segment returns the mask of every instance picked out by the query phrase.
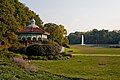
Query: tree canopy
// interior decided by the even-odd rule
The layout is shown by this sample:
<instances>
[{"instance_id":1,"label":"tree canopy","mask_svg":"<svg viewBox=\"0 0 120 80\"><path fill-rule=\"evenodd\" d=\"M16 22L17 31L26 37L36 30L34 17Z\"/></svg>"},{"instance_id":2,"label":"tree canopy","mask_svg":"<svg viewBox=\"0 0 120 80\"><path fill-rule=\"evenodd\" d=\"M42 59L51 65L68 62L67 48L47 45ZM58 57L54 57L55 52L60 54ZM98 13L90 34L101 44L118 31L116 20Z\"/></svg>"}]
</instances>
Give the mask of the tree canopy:
<instances>
[{"instance_id":1,"label":"tree canopy","mask_svg":"<svg viewBox=\"0 0 120 80\"><path fill-rule=\"evenodd\" d=\"M67 32L63 25L59 25L52 23L48 23L44 25L45 30L49 32L50 34L50 36L48 38L56 42L61 45L67 44L68 42L66 37L64 36L68 33Z\"/></svg>"},{"instance_id":2,"label":"tree canopy","mask_svg":"<svg viewBox=\"0 0 120 80\"><path fill-rule=\"evenodd\" d=\"M14 34L18 31L18 30L23 28L30 23L30 21L33 17L36 21L36 24L40 27L44 26L43 25L43 23L39 16L40 15L38 15L23 4L21 3L17 0L0 0L0 41L4 41L6 43L13 43L16 39L17 41L17 35Z\"/></svg>"},{"instance_id":3,"label":"tree canopy","mask_svg":"<svg viewBox=\"0 0 120 80\"><path fill-rule=\"evenodd\" d=\"M79 32L71 33L68 35L69 43L72 44L81 44L81 35L83 34L85 38L85 44L118 44L118 43L120 40L120 30L112 30L114 31L103 30L105 29L101 30L93 29L92 31L84 32Z\"/></svg>"}]
</instances>

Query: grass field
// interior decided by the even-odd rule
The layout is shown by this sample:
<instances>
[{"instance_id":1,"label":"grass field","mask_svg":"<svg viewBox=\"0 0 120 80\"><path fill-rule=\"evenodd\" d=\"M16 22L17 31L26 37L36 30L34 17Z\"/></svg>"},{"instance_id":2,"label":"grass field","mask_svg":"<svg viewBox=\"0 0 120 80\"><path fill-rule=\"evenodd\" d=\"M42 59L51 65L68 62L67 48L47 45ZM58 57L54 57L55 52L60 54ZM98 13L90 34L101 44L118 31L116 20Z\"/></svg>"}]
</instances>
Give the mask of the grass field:
<instances>
[{"instance_id":1,"label":"grass field","mask_svg":"<svg viewBox=\"0 0 120 80\"><path fill-rule=\"evenodd\" d=\"M69 60L64 60L52 61L54 60L43 61L37 60L39 61L32 61L32 63L35 63L39 68L39 70L46 71L46 72L50 72L50 73L64 76L68 77L77 78L96 80L120 80L120 57L116 56L109 56L111 57L105 56L104 57L98 56L83 56L75 55L77 56L73 56L73 58ZM120 54L120 49L110 48L106 48L90 47L81 47L77 45L78 46L74 45L70 47L72 48L68 50L69 49L65 50L68 51L68 53L71 49L72 50L74 51L69 53L76 54L82 54L80 53L85 54L116 54L116 55Z\"/></svg>"},{"instance_id":2,"label":"grass field","mask_svg":"<svg viewBox=\"0 0 120 80\"><path fill-rule=\"evenodd\" d=\"M23 68L21 67L17 64L13 62L12 61L10 57L9 56L17 55L10 52L6 51L8 52L5 51L4 53L2 52L0 52L0 80L61 80L68 79L68 78L61 76L60 76L46 72L42 70L43 71L38 70L37 72L33 72L27 71ZM25 63L24 65L26 65Z\"/></svg>"},{"instance_id":3,"label":"grass field","mask_svg":"<svg viewBox=\"0 0 120 80\"><path fill-rule=\"evenodd\" d=\"M70 52L74 54L120 54L120 48L111 48L97 47L84 46L76 45L72 45L70 49L66 49L66 52Z\"/></svg>"},{"instance_id":4,"label":"grass field","mask_svg":"<svg viewBox=\"0 0 120 80\"><path fill-rule=\"evenodd\" d=\"M102 80L102 79L107 80L120 80L120 66L119 61L120 63L120 58L118 57L95 57L79 56L75 56L73 59L64 61L33 61L38 67L39 65L39 69L45 71L49 72L53 74L62 75L68 77L80 78L89 79L97 80L101 79Z\"/></svg>"},{"instance_id":5,"label":"grass field","mask_svg":"<svg viewBox=\"0 0 120 80\"><path fill-rule=\"evenodd\" d=\"M111 48L93 47L83 46L83 47L79 45L71 45L71 48L66 50L67 53L75 54L71 59L65 60L46 60L48 61L42 60L31 60L31 62L29 62L38 68L38 71L36 72L28 72L21 68L10 60L8 57L9 54L12 54L9 52L5 52L5 55L1 53L0 54L0 80L120 80L120 56L116 56L119 55L120 55L120 49L118 48ZM96 56L96 54L104 55L106 56ZM86 55L75 55L77 54L88 54ZM115 55L113 56L107 56L109 55ZM93 56L90 56L91 55Z\"/></svg>"}]
</instances>

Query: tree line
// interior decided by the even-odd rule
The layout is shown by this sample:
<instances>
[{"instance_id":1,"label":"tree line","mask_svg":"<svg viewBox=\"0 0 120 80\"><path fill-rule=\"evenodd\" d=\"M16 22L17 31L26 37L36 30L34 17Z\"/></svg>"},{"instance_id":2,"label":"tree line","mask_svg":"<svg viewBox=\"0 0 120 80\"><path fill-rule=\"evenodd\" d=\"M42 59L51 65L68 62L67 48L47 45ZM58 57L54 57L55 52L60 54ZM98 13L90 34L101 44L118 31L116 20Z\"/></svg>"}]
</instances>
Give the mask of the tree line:
<instances>
[{"instance_id":1,"label":"tree line","mask_svg":"<svg viewBox=\"0 0 120 80\"><path fill-rule=\"evenodd\" d=\"M92 31L84 32L79 32L71 33L68 35L68 39L70 44L81 44L81 35L84 35L85 41L84 39L85 44L118 44L120 40L120 30L112 30L114 31L104 30L105 29L101 30L93 29Z\"/></svg>"}]
</instances>

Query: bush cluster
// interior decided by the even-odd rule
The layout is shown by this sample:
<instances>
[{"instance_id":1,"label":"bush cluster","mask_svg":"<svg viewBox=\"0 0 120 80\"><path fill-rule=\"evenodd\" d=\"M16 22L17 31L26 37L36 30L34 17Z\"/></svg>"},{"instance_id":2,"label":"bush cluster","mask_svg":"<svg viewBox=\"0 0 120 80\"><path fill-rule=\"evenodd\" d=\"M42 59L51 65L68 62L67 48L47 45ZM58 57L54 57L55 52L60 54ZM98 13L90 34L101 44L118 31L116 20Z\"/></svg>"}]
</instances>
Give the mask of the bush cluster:
<instances>
[{"instance_id":1,"label":"bush cluster","mask_svg":"<svg viewBox=\"0 0 120 80\"><path fill-rule=\"evenodd\" d=\"M61 50L59 45L55 44L46 44L42 45L37 44L33 45L32 45L26 48L26 56L27 54L29 59L40 60L57 60L70 59L68 58L73 57L69 54L64 53L60 53Z\"/></svg>"},{"instance_id":2,"label":"bush cluster","mask_svg":"<svg viewBox=\"0 0 120 80\"><path fill-rule=\"evenodd\" d=\"M61 53L60 54L61 50L61 46L57 43L52 41L48 41L47 44L37 44L31 45L27 47L24 46L19 44L13 44L10 48L9 46L8 50L14 52L15 53L19 53L23 55L21 56L25 59L38 60L59 60L68 59L73 56L69 55L71 54Z\"/></svg>"},{"instance_id":3,"label":"bush cluster","mask_svg":"<svg viewBox=\"0 0 120 80\"><path fill-rule=\"evenodd\" d=\"M13 52L16 53L24 54L25 52L25 46L18 43L19 44L12 44L8 49L8 50Z\"/></svg>"},{"instance_id":4,"label":"bush cluster","mask_svg":"<svg viewBox=\"0 0 120 80\"><path fill-rule=\"evenodd\" d=\"M50 44L38 45L40 44L36 44L34 45L28 46L26 49L26 54L29 56L44 56L55 55L59 53L60 53L60 51L59 46L52 45Z\"/></svg>"}]
</instances>

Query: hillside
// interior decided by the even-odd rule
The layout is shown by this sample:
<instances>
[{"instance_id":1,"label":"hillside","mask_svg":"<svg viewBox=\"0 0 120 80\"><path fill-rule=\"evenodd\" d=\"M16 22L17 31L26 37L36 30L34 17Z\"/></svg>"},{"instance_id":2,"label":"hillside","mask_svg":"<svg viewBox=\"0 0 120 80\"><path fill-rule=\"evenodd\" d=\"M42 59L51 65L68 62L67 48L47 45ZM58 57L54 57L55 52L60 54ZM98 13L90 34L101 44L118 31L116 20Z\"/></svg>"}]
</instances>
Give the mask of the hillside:
<instances>
[{"instance_id":1,"label":"hillside","mask_svg":"<svg viewBox=\"0 0 120 80\"><path fill-rule=\"evenodd\" d=\"M65 79L70 80L66 77L53 74L50 73L42 70L38 70L38 66L35 65L37 64L31 64L28 59L24 58L25 55L22 55L17 52L13 53L16 49L15 48L13 52L8 51L11 46L16 46L17 49L18 47L22 45L19 43L18 36L16 34L19 30L24 28L25 27L30 24L31 19L34 18L36 21L36 25L37 25L42 28L43 27L43 23L39 16L35 12L31 10L23 4L21 3L17 0L0 0L0 80L63 80ZM62 26L62 30L60 31L64 32L64 30L63 26ZM57 30L61 29L58 25L57 27L59 28ZM62 34L62 38L64 33ZM2 44L4 45L1 45Z\"/></svg>"},{"instance_id":2,"label":"hillside","mask_svg":"<svg viewBox=\"0 0 120 80\"><path fill-rule=\"evenodd\" d=\"M30 21L33 17L36 21L36 24L41 27L43 26L43 23L39 16L40 15L38 15L23 4L21 3L17 0L0 0L0 39L1 43L3 40L6 44L10 43L10 44L16 41L17 40L17 36L15 34L18 30L23 28L30 23Z\"/></svg>"},{"instance_id":3,"label":"hillside","mask_svg":"<svg viewBox=\"0 0 120 80\"><path fill-rule=\"evenodd\" d=\"M35 71L31 71L31 69L34 69L29 66L27 69L26 67L26 69L19 65L21 63L16 63L12 61L12 57L19 56L16 54L11 52L5 51L1 51L0 54L0 80L62 80L66 78L64 77L55 75L47 72L38 70L34 72ZM26 64L22 65L25 66L26 66Z\"/></svg>"}]
</instances>

